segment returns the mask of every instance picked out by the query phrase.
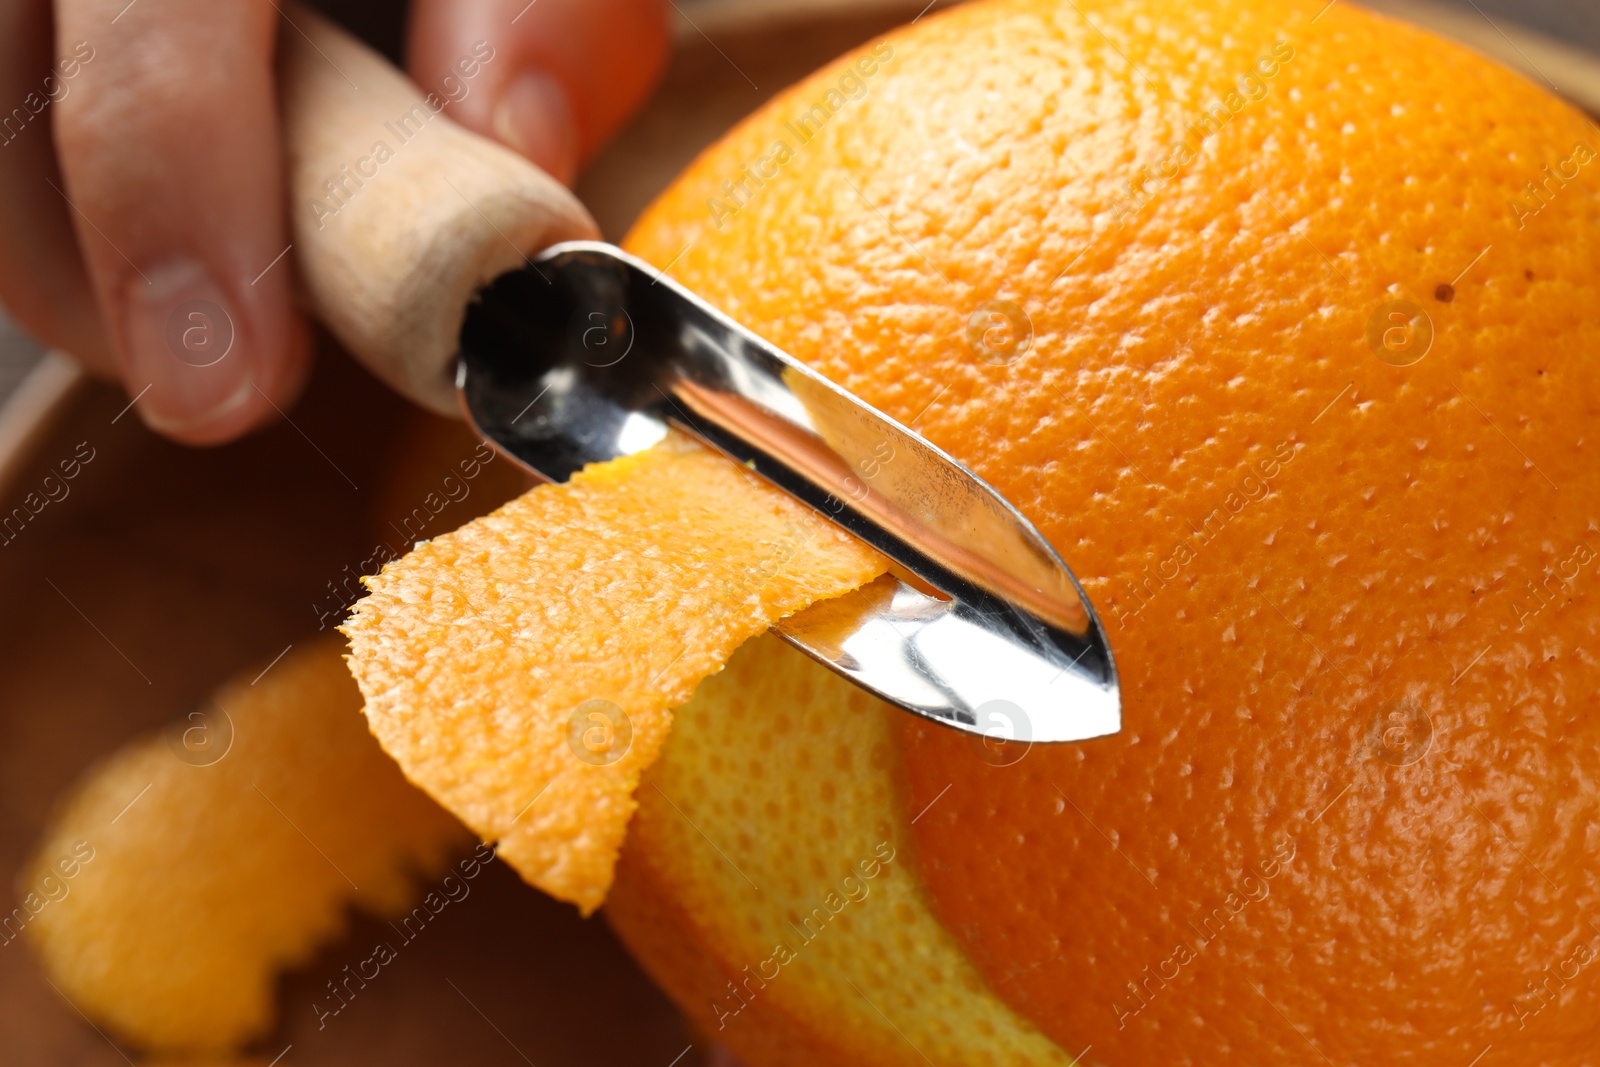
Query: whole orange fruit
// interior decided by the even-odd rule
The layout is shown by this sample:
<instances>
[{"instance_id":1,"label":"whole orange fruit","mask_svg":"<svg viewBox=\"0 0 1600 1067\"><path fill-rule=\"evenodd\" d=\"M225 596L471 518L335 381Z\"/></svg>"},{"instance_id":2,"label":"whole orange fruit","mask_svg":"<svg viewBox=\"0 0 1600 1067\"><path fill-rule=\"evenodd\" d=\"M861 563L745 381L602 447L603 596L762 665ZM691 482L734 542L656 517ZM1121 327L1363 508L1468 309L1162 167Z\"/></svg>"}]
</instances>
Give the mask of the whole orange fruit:
<instances>
[{"instance_id":1,"label":"whole orange fruit","mask_svg":"<svg viewBox=\"0 0 1600 1067\"><path fill-rule=\"evenodd\" d=\"M1589 438L1600 423L1600 219L1594 125L1541 89L1429 34L1324 0L991 0L927 17L788 90L701 157L640 221L629 246L746 324L967 462L1026 513L1072 564L1109 625L1126 701L1122 734L1082 744L994 749L871 703L770 641L745 650L683 712L644 788L609 913L646 964L704 1025L755 1063L1039 1062L1076 1056L1098 1064L1593 1064L1600 1053L1600 738L1594 585L1600 584L1600 483ZM897 857L864 881L879 842Z\"/></svg>"}]
</instances>

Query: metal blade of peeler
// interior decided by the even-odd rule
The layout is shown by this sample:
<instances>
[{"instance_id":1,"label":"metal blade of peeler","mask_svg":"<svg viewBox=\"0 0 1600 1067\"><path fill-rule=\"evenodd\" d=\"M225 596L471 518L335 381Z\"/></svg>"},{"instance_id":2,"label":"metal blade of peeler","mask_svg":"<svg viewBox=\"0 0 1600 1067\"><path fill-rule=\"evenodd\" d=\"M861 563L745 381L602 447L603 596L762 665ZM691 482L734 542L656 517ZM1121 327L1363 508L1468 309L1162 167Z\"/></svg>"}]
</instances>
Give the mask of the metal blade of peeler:
<instances>
[{"instance_id":1,"label":"metal blade of peeler","mask_svg":"<svg viewBox=\"0 0 1600 1067\"><path fill-rule=\"evenodd\" d=\"M463 325L456 385L475 429L507 455L544 478L563 482L583 466L649 448L674 424L725 453L894 560L912 582L888 575L862 589L780 620L773 630L849 680L908 711L988 739L1031 743L1083 740L1120 730L1118 676L1103 626L1074 575L1030 522L976 474L925 439L809 369L643 262L606 243L574 242L558 245L479 291Z\"/></svg>"}]
</instances>

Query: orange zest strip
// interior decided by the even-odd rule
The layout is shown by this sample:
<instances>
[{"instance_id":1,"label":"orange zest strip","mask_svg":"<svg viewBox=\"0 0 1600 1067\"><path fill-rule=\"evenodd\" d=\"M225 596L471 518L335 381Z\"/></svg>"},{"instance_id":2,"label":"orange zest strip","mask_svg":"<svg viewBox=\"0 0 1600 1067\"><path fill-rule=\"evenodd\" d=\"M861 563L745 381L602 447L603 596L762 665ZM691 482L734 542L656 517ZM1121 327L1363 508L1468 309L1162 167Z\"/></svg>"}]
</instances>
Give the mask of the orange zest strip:
<instances>
[{"instance_id":1,"label":"orange zest strip","mask_svg":"<svg viewBox=\"0 0 1600 1067\"><path fill-rule=\"evenodd\" d=\"M371 729L409 777L463 820L531 884L592 914L608 892L642 769L654 762L672 724L671 709L688 701L700 680L719 671L739 646L787 614L854 589L885 571L884 559L813 512L722 456L674 433L651 450L583 470L565 485L542 485L486 517L424 544L371 579L345 630L351 640L350 666L362 688Z\"/></svg>"},{"instance_id":2,"label":"orange zest strip","mask_svg":"<svg viewBox=\"0 0 1600 1067\"><path fill-rule=\"evenodd\" d=\"M380 916L400 916L415 902L418 877L429 878L469 840L459 823L408 784L366 731L358 714L359 696L341 660L343 642L325 638L242 673L201 708L164 733L133 740L98 766L69 794L25 867L8 931L21 926L51 981L74 1006L114 1035L148 1051L173 1054L224 1053L268 1032L274 1017L274 982L281 971L304 963L345 930L350 905Z\"/></svg>"}]
</instances>

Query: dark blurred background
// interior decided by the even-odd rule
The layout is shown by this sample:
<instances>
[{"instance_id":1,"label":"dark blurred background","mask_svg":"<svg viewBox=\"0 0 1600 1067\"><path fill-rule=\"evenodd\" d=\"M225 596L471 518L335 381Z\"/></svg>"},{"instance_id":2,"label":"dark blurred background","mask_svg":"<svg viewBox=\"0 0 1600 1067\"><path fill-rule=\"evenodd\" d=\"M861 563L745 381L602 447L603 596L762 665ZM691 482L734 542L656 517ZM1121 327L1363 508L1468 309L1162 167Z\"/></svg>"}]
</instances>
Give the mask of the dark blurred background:
<instances>
[{"instance_id":1,"label":"dark blurred background","mask_svg":"<svg viewBox=\"0 0 1600 1067\"><path fill-rule=\"evenodd\" d=\"M1454 5L1469 9L1475 7L1494 17L1504 17L1569 43L1600 53L1600 4L1593 0L1454 0Z\"/></svg>"}]
</instances>

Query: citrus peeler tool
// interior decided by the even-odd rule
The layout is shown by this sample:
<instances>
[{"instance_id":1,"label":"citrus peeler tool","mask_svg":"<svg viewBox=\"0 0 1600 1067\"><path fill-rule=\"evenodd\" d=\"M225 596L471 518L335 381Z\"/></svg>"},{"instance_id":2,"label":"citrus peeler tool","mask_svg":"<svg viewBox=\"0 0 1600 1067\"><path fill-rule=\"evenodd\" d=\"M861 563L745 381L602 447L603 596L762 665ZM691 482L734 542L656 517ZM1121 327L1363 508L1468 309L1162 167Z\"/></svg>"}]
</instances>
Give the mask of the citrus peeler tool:
<instances>
[{"instance_id":1,"label":"citrus peeler tool","mask_svg":"<svg viewBox=\"0 0 1600 1067\"><path fill-rule=\"evenodd\" d=\"M351 351L402 392L441 412L460 405L479 434L538 476L561 482L586 465L649 448L675 425L734 459L895 561L899 572L781 620L772 627L784 639L858 685L914 714L989 739L1023 742L1075 741L1114 733L1121 727L1118 676L1103 626L1075 577L1037 529L974 472L911 430L804 366L640 260L590 237L593 224L567 191L518 156L454 125L399 72L321 17L288 6L279 55L295 249L313 310Z\"/></svg>"}]
</instances>

